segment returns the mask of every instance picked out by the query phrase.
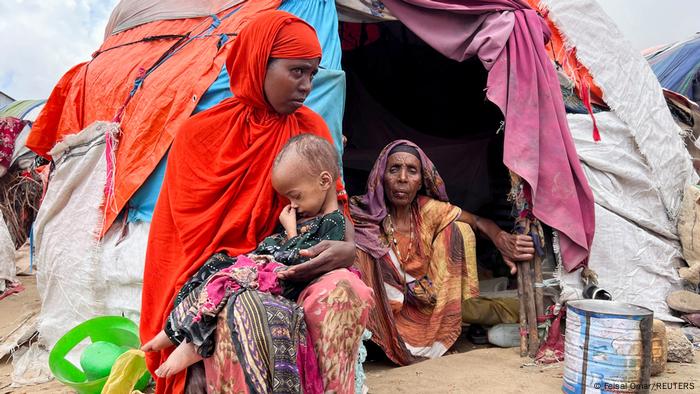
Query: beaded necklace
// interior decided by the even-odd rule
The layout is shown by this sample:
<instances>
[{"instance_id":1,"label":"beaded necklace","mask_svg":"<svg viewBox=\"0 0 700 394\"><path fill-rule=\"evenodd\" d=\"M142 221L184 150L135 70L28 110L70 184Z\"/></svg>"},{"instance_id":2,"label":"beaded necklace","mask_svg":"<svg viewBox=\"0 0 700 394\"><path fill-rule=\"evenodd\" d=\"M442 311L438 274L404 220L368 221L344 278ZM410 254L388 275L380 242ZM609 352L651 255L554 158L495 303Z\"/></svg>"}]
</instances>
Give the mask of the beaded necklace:
<instances>
[{"instance_id":1,"label":"beaded necklace","mask_svg":"<svg viewBox=\"0 0 700 394\"><path fill-rule=\"evenodd\" d=\"M396 232L391 215L389 214L387 215L389 227L389 234L391 244L393 244L393 248L396 253L399 260L405 266L407 262L410 258L413 247L413 242L414 238L413 231L413 220L410 220L410 238L408 250L407 255L404 260L401 254L400 249L398 245L398 241L395 237L395 232Z\"/></svg>"}]
</instances>

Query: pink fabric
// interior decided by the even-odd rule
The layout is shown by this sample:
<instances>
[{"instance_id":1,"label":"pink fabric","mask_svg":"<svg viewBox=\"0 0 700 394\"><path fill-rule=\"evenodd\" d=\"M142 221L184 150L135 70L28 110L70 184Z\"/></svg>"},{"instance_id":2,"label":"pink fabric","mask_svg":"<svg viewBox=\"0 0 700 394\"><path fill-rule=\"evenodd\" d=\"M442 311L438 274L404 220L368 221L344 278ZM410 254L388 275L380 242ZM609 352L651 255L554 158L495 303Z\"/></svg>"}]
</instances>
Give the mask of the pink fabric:
<instances>
[{"instance_id":1,"label":"pink fabric","mask_svg":"<svg viewBox=\"0 0 700 394\"><path fill-rule=\"evenodd\" d=\"M215 315L221 302L227 297L238 290L243 286L279 296L282 292L282 287L277 278L277 271L286 267L285 265L269 260L264 260L264 262L257 262L245 255L239 255L233 265L223 269L215 274L207 283L201 296L205 299L197 316L193 319L195 322L200 320L203 314Z\"/></svg>"},{"instance_id":2,"label":"pink fabric","mask_svg":"<svg viewBox=\"0 0 700 394\"><path fill-rule=\"evenodd\" d=\"M303 393L323 393L324 391L323 380L320 374L317 357L313 347L313 343L309 335L307 338L306 343L297 345L297 367L300 372L300 376Z\"/></svg>"},{"instance_id":3,"label":"pink fabric","mask_svg":"<svg viewBox=\"0 0 700 394\"><path fill-rule=\"evenodd\" d=\"M323 380L324 393L354 394L355 364L361 337L368 321L370 308L374 306L373 291L362 282L357 275L346 269L338 269L325 274L314 281L302 292L297 301L303 307L308 333L313 343L318 362L318 369Z\"/></svg>"},{"instance_id":4,"label":"pink fabric","mask_svg":"<svg viewBox=\"0 0 700 394\"><path fill-rule=\"evenodd\" d=\"M4 292L0 293L0 300L1 300L13 294L17 294L25 290L24 286L19 282L10 282L6 288Z\"/></svg>"},{"instance_id":5,"label":"pink fabric","mask_svg":"<svg viewBox=\"0 0 700 394\"><path fill-rule=\"evenodd\" d=\"M531 189L533 212L537 218L560 232L560 244L564 267L569 271L585 266L594 234L594 201L591 190L580 165L568 126L557 75L545 51L545 45L550 33L543 19L522 0L496 0L490 1L468 0L383 0L388 9L412 31L445 56L460 61L477 55L489 73L487 83L487 98L501 108L505 118L505 136L504 163L509 169L523 178Z\"/></svg>"},{"instance_id":6,"label":"pink fabric","mask_svg":"<svg viewBox=\"0 0 700 394\"><path fill-rule=\"evenodd\" d=\"M9 168L11 163L11 159L14 151L15 141L19 134L28 122L14 117L6 117L4 118L0 118L0 167Z\"/></svg>"},{"instance_id":7,"label":"pink fabric","mask_svg":"<svg viewBox=\"0 0 700 394\"><path fill-rule=\"evenodd\" d=\"M366 326L370 310L374 305L373 291L360 280L357 275L346 269L338 269L323 275L307 286L296 302L303 307L307 331L307 346L312 343L314 348L298 349L298 363L305 393L313 394L326 392L340 394L354 394L355 371L354 367L362 334ZM214 356L204 359L208 392L249 393L243 368L237 358L231 339L231 332L228 323L228 308L223 308L217 322L217 343Z\"/></svg>"},{"instance_id":8,"label":"pink fabric","mask_svg":"<svg viewBox=\"0 0 700 394\"><path fill-rule=\"evenodd\" d=\"M545 340L540 346L537 352L535 359L536 363L549 364L559 362L564 360L564 336L561 330L561 324L562 318L565 318L566 312L566 308L561 308L559 314L554 317L553 319ZM553 309L553 306L548 307Z\"/></svg>"}]
</instances>

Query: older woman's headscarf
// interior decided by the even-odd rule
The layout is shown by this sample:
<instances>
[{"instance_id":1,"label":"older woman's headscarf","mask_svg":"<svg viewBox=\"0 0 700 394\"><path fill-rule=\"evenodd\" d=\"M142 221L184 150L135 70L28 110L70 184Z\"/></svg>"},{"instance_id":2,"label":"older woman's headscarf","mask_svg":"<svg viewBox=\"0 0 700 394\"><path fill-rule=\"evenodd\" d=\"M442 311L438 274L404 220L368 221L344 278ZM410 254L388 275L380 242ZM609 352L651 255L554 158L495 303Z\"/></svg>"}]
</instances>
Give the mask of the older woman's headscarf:
<instances>
[{"instance_id":1,"label":"older woman's headscarf","mask_svg":"<svg viewBox=\"0 0 700 394\"><path fill-rule=\"evenodd\" d=\"M164 182L153 216L147 251L142 301L141 338L144 342L154 337L163 327L177 292L207 259L216 252L224 251L233 256L252 251L263 238L272 233L277 223L277 218L286 201L271 188L270 173L274 158L288 139L303 132L316 134L332 142L332 137L323 119L305 106L288 115L277 114L265 99L264 82L270 57L293 58L321 58L321 48L312 26L284 11L267 11L250 20L233 42L226 63L234 96L214 107L190 118L178 132L170 152ZM157 393L184 391L184 372L171 379L157 379ZM150 353L147 359L150 371L158 367L172 349L158 353Z\"/></svg>"},{"instance_id":2,"label":"older woman's headscarf","mask_svg":"<svg viewBox=\"0 0 700 394\"><path fill-rule=\"evenodd\" d=\"M352 197L350 204L350 211L355 224L355 240L358 247L375 258L380 258L388 253L389 247L381 242L381 225L388 213L384 191L384 175L390 154L396 147L405 146L414 148L418 153L421 164L423 185L422 192L432 198L447 202L448 198L443 181L434 165L421 149L415 144L407 140L398 140L391 143L384 148L377 159L368 179L366 195Z\"/></svg>"}]
</instances>

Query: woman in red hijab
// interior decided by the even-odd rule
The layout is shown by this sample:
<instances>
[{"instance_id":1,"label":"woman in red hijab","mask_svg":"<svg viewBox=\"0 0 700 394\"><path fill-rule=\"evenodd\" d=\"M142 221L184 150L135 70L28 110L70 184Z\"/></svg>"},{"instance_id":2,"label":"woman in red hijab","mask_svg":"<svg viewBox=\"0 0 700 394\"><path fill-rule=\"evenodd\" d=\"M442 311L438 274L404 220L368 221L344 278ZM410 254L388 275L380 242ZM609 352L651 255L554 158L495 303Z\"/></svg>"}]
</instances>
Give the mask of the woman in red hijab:
<instances>
[{"instance_id":1,"label":"woman in red hijab","mask_svg":"<svg viewBox=\"0 0 700 394\"><path fill-rule=\"evenodd\" d=\"M270 174L274 158L288 139L300 133L314 133L333 142L323 118L302 104L310 92L321 55L321 48L313 28L299 18L282 11L267 11L254 17L235 39L226 63L234 96L214 107L190 118L179 131L171 148L163 187L154 211L147 251L142 301L141 340L145 343L162 330L178 291L214 253L223 251L233 256L249 252L266 236L273 233L279 213L288 202L271 187ZM283 280L302 280L321 276L303 292L298 301L303 307L310 337L316 350L324 389L339 392L353 392L354 360L346 356L355 354L366 322L372 293L358 278L342 267L351 266L354 255L353 229L348 225L347 242L324 241L307 254L316 257L281 274ZM244 371L230 344L230 328L225 311L219 319L217 342L214 356L205 360L207 386L215 391L238 392L257 391ZM185 373L166 379L156 379L156 393L184 392ZM147 362L152 373L166 358L171 349L147 354ZM345 198L344 189L338 183L339 196Z\"/></svg>"}]
</instances>

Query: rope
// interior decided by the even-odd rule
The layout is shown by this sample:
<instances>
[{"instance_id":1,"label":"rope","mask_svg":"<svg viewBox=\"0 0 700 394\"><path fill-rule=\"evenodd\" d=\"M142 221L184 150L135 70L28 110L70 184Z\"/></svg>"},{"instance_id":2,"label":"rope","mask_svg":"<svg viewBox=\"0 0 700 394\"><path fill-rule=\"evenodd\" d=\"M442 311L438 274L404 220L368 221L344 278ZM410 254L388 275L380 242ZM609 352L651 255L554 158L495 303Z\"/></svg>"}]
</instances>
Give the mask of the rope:
<instances>
[{"instance_id":1,"label":"rope","mask_svg":"<svg viewBox=\"0 0 700 394\"><path fill-rule=\"evenodd\" d=\"M95 51L92 55L93 59L103 53L126 46L130 46L138 43L154 41L160 40L179 39L186 37L186 35L157 35L153 36L148 36L138 40L126 43L121 44L102 50Z\"/></svg>"},{"instance_id":2,"label":"rope","mask_svg":"<svg viewBox=\"0 0 700 394\"><path fill-rule=\"evenodd\" d=\"M204 23L204 20L197 25L191 31L184 35L180 35L178 41L173 44L151 67L146 70L140 69L139 73L134 81L134 85L123 105L117 112L114 121L120 123L126 107L131 99L142 86L145 79L163 64L190 43L196 39L210 36L212 32L220 26L222 21L228 18L244 7L241 5L220 18L216 15L210 15L212 22L206 29L198 34L191 36L192 32ZM227 35L234 35L237 33L223 33Z\"/></svg>"}]
</instances>

